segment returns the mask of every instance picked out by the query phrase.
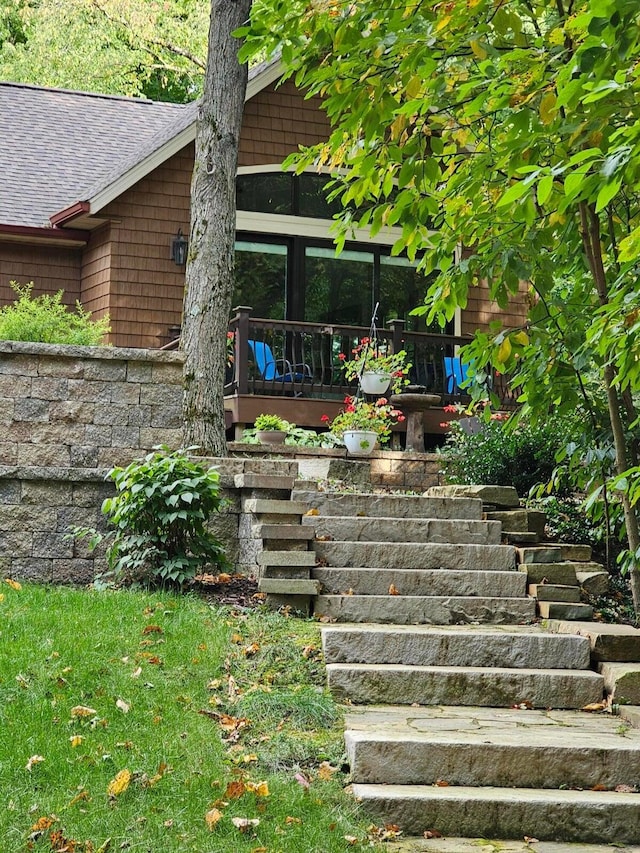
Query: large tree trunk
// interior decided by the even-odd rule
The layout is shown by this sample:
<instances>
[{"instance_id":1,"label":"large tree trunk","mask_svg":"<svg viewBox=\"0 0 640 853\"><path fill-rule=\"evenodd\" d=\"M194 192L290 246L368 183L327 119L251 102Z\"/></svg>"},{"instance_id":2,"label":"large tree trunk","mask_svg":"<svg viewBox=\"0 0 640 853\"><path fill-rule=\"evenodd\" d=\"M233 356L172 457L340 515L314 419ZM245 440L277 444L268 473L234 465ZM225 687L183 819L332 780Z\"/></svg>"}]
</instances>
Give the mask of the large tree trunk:
<instances>
[{"instance_id":1,"label":"large tree trunk","mask_svg":"<svg viewBox=\"0 0 640 853\"><path fill-rule=\"evenodd\" d=\"M212 0L205 85L198 116L195 161L191 190L191 223L183 317L182 345L185 352L183 413L185 446L197 446L203 452L220 456L226 455L223 391L226 356L226 334L234 285L234 249L236 217L235 188L238 147L247 81L247 68L238 61L239 41L231 35L248 17L252 0Z\"/></svg>"}]
</instances>

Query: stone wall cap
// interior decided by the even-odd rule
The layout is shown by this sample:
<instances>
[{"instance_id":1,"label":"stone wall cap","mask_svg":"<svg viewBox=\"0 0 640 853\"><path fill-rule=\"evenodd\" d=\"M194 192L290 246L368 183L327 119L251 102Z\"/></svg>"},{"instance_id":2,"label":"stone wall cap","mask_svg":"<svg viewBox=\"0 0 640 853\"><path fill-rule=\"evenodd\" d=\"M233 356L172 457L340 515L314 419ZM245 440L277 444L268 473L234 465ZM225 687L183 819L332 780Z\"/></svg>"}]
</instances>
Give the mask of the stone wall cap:
<instances>
[{"instance_id":1,"label":"stone wall cap","mask_svg":"<svg viewBox=\"0 0 640 853\"><path fill-rule=\"evenodd\" d=\"M19 466L0 466L0 479L10 479L48 481L83 482L89 482L104 481L109 469L105 468L81 468L59 467Z\"/></svg>"},{"instance_id":2,"label":"stone wall cap","mask_svg":"<svg viewBox=\"0 0 640 853\"><path fill-rule=\"evenodd\" d=\"M83 346L2 340L0 344L0 353L27 355L46 356L54 358L76 358L97 359L117 361L150 361L154 363L166 363L182 365L185 355L179 351L168 351L140 348L129 348L106 346Z\"/></svg>"}]
</instances>

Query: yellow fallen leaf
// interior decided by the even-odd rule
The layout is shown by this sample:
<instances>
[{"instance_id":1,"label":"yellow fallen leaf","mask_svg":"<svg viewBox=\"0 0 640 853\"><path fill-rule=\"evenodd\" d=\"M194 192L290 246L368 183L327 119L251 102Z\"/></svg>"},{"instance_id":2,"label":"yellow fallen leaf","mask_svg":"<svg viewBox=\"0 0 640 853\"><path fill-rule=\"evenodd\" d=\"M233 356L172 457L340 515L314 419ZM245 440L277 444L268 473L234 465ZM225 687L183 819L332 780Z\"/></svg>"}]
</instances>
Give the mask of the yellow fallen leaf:
<instances>
[{"instance_id":1,"label":"yellow fallen leaf","mask_svg":"<svg viewBox=\"0 0 640 853\"><path fill-rule=\"evenodd\" d=\"M306 516L319 516L319 510L316 508L312 508L305 513Z\"/></svg>"},{"instance_id":2,"label":"yellow fallen leaf","mask_svg":"<svg viewBox=\"0 0 640 853\"><path fill-rule=\"evenodd\" d=\"M334 767L326 761L324 761L319 765L318 772L318 778L323 781L329 781L333 776L337 772L338 768Z\"/></svg>"},{"instance_id":3,"label":"yellow fallen leaf","mask_svg":"<svg viewBox=\"0 0 640 853\"><path fill-rule=\"evenodd\" d=\"M388 594L394 596L396 596L401 595L400 594L398 590L392 582L389 587Z\"/></svg>"},{"instance_id":4,"label":"yellow fallen leaf","mask_svg":"<svg viewBox=\"0 0 640 853\"><path fill-rule=\"evenodd\" d=\"M122 794L128 789L131 779L131 772L125 768L117 773L115 777L109 783L107 787L107 792L110 797L116 797Z\"/></svg>"},{"instance_id":5,"label":"yellow fallen leaf","mask_svg":"<svg viewBox=\"0 0 640 853\"><path fill-rule=\"evenodd\" d=\"M32 755L25 766L25 769L30 772L31 772L33 766L34 766L45 761L45 757L38 755Z\"/></svg>"},{"instance_id":6,"label":"yellow fallen leaf","mask_svg":"<svg viewBox=\"0 0 640 853\"><path fill-rule=\"evenodd\" d=\"M76 734L77 735L72 735L69 739L72 748L74 748L82 744L84 737Z\"/></svg>"},{"instance_id":7,"label":"yellow fallen leaf","mask_svg":"<svg viewBox=\"0 0 640 853\"><path fill-rule=\"evenodd\" d=\"M255 642L243 648L243 653L246 657L250 657L256 654L260 649L260 647L258 643Z\"/></svg>"},{"instance_id":8,"label":"yellow fallen leaf","mask_svg":"<svg viewBox=\"0 0 640 853\"><path fill-rule=\"evenodd\" d=\"M243 763L247 764L250 763L257 762L258 758L257 754L245 754L242 758Z\"/></svg>"},{"instance_id":9,"label":"yellow fallen leaf","mask_svg":"<svg viewBox=\"0 0 640 853\"><path fill-rule=\"evenodd\" d=\"M81 789L78 794L72 798L68 805L69 807L74 805L79 802L88 801L90 798L89 794L85 789Z\"/></svg>"},{"instance_id":10,"label":"yellow fallen leaf","mask_svg":"<svg viewBox=\"0 0 640 853\"><path fill-rule=\"evenodd\" d=\"M0 593L0 603L2 603L3 602L5 597L4 594Z\"/></svg>"},{"instance_id":11,"label":"yellow fallen leaf","mask_svg":"<svg viewBox=\"0 0 640 853\"><path fill-rule=\"evenodd\" d=\"M269 791L268 784L265 780L257 783L247 782L246 785L246 790L254 794L259 797L265 797L269 796Z\"/></svg>"},{"instance_id":12,"label":"yellow fallen leaf","mask_svg":"<svg viewBox=\"0 0 640 853\"><path fill-rule=\"evenodd\" d=\"M288 825L300 825L302 824L302 820L300 818L289 816L288 815L285 819L285 824Z\"/></svg>"},{"instance_id":13,"label":"yellow fallen leaf","mask_svg":"<svg viewBox=\"0 0 640 853\"><path fill-rule=\"evenodd\" d=\"M223 816L223 814L220 810L216 808L211 808L205 815L205 820L207 827L210 831L213 831Z\"/></svg>"},{"instance_id":14,"label":"yellow fallen leaf","mask_svg":"<svg viewBox=\"0 0 640 853\"><path fill-rule=\"evenodd\" d=\"M16 591L20 591L23 589L22 588L21 584L14 580L10 578L6 578L5 583L11 588Z\"/></svg>"},{"instance_id":15,"label":"yellow fallen leaf","mask_svg":"<svg viewBox=\"0 0 640 853\"><path fill-rule=\"evenodd\" d=\"M72 717L84 718L88 717L92 717L97 715L97 711L87 706L77 705L72 708L70 712Z\"/></svg>"},{"instance_id":16,"label":"yellow fallen leaf","mask_svg":"<svg viewBox=\"0 0 640 853\"><path fill-rule=\"evenodd\" d=\"M240 798L245 793L246 789L245 783L240 779L232 781L228 784L224 795L224 799L228 800Z\"/></svg>"}]
</instances>

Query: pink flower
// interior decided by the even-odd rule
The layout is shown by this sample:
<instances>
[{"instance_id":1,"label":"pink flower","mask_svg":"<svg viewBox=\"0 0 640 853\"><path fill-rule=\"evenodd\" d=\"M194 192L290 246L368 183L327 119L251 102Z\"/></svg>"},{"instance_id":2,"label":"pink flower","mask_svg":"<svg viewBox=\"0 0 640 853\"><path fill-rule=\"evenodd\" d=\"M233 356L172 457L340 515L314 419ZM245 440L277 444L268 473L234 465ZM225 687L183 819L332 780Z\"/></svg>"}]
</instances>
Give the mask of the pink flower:
<instances>
[{"instance_id":1,"label":"pink flower","mask_svg":"<svg viewBox=\"0 0 640 853\"><path fill-rule=\"evenodd\" d=\"M398 422L404 422L406 419L404 415L400 414L397 417Z\"/></svg>"},{"instance_id":2,"label":"pink flower","mask_svg":"<svg viewBox=\"0 0 640 853\"><path fill-rule=\"evenodd\" d=\"M450 426L450 422L440 422L439 426L442 428L447 428Z\"/></svg>"},{"instance_id":3,"label":"pink flower","mask_svg":"<svg viewBox=\"0 0 640 853\"><path fill-rule=\"evenodd\" d=\"M382 406L387 404L388 402L387 398L381 397L376 401L376 405L378 406Z\"/></svg>"},{"instance_id":4,"label":"pink flower","mask_svg":"<svg viewBox=\"0 0 640 853\"><path fill-rule=\"evenodd\" d=\"M448 412L455 413L457 410L455 405L447 405L443 407L443 412Z\"/></svg>"},{"instance_id":5,"label":"pink flower","mask_svg":"<svg viewBox=\"0 0 640 853\"><path fill-rule=\"evenodd\" d=\"M322 423L329 423L330 421L330 417L325 414L323 414L320 419Z\"/></svg>"}]
</instances>

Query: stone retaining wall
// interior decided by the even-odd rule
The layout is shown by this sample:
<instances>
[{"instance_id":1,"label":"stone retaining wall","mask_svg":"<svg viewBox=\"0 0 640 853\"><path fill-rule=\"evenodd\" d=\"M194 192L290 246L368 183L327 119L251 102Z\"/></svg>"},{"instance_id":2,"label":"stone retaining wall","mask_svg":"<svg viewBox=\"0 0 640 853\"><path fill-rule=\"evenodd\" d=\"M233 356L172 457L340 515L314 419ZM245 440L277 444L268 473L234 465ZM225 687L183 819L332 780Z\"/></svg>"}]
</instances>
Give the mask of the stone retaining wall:
<instances>
[{"instance_id":1,"label":"stone retaining wall","mask_svg":"<svg viewBox=\"0 0 640 853\"><path fill-rule=\"evenodd\" d=\"M178 353L104 347L77 347L4 341L0 343L0 462L4 465L92 469L127 463L155 445L164 444L177 449L182 443L181 416L182 394L182 355Z\"/></svg>"}]
</instances>

